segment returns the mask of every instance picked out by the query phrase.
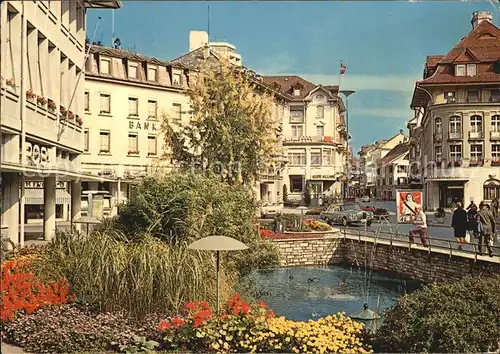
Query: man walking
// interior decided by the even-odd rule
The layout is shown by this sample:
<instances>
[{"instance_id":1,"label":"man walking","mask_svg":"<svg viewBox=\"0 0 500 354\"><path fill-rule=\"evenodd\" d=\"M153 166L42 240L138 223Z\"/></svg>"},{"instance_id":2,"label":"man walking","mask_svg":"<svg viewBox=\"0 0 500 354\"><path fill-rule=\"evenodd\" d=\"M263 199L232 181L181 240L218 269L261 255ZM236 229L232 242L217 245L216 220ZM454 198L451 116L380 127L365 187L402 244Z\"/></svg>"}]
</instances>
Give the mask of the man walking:
<instances>
[{"instance_id":1,"label":"man walking","mask_svg":"<svg viewBox=\"0 0 500 354\"><path fill-rule=\"evenodd\" d=\"M451 226L454 230L454 236L459 244L458 249L463 251L463 247L465 240L467 229L467 224L468 220L467 213L463 208L461 202L457 202L457 209L453 213L452 219ZM470 210L474 210L475 205L473 205Z\"/></svg>"},{"instance_id":2,"label":"man walking","mask_svg":"<svg viewBox=\"0 0 500 354\"><path fill-rule=\"evenodd\" d=\"M414 236L417 235L419 236L423 246L428 248L428 244L427 235L428 227L426 219L426 215L423 211L421 206L419 204L415 209L416 215L412 216L413 225L417 226L409 231L409 238L410 244L414 242Z\"/></svg>"},{"instance_id":3,"label":"man walking","mask_svg":"<svg viewBox=\"0 0 500 354\"><path fill-rule=\"evenodd\" d=\"M491 244L492 236L496 230L495 219L492 212L488 209L486 204L482 203L479 211L478 212L479 221L481 222L482 226L482 230L479 235L478 248L479 246L479 254L482 255L483 243L485 244L488 251L490 257L493 257L493 252Z\"/></svg>"}]
</instances>

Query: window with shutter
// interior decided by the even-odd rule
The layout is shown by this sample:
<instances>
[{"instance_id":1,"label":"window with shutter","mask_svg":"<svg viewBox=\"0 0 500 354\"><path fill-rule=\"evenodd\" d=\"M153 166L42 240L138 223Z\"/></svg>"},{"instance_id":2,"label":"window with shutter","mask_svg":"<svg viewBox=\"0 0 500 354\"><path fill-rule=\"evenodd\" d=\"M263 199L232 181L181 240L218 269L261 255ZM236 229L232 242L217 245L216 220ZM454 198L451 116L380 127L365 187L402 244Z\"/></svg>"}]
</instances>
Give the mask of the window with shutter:
<instances>
[{"instance_id":1,"label":"window with shutter","mask_svg":"<svg viewBox=\"0 0 500 354\"><path fill-rule=\"evenodd\" d=\"M100 113L110 114L110 95L108 94L100 94Z\"/></svg>"},{"instance_id":2,"label":"window with shutter","mask_svg":"<svg viewBox=\"0 0 500 354\"><path fill-rule=\"evenodd\" d=\"M157 153L157 137L153 135L149 135L148 138L148 156L156 155Z\"/></svg>"},{"instance_id":3,"label":"window with shutter","mask_svg":"<svg viewBox=\"0 0 500 354\"><path fill-rule=\"evenodd\" d=\"M129 97L129 116L134 116L134 117L138 116L138 99L133 97Z\"/></svg>"}]
</instances>

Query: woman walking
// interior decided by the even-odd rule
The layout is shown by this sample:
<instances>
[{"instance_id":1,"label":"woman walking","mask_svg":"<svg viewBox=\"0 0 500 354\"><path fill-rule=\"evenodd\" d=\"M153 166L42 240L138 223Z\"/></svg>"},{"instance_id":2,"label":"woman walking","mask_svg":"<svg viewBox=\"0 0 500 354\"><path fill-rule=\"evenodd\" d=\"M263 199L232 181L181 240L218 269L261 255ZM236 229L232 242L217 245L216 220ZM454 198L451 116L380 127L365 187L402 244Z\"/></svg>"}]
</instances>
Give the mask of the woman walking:
<instances>
[{"instance_id":1,"label":"woman walking","mask_svg":"<svg viewBox=\"0 0 500 354\"><path fill-rule=\"evenodd\" d=\"M463 251L463 246L465 242L466 233L467 229L467 212L463 208L461 202L457 202L457 209L453 213L451 226L454 230L454 236L459 244L458 249Z\"/></svg>"}]
</instances>

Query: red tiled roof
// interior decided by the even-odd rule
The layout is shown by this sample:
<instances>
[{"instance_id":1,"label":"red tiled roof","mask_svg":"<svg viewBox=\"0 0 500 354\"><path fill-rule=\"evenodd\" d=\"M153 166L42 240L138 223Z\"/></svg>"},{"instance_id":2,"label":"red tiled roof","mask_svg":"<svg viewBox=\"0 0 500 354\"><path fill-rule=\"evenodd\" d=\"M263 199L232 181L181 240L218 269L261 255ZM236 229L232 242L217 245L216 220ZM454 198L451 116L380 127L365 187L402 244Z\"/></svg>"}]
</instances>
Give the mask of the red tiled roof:
<instances>
[{"instance_id":1,"label":"red tiled roof","mask_svg":"<svg viewBox=\"0 0 500 354\"><path fill-rule=\"evenodd\" d=\"M500 73L495 72L495 63L500 60L500 29L488 21L483 21L456 45L444 56L438 60L439 56L428 56L426 62L426 68L438 65L436 71L431 75L418 83L424 84L455 83L477 83L500 82ZM477 63L477 74L474 76L455 76L454 69L452 64L457 63L468 63Z\"/></svg>"},{"instance_id":2,"label":"red tiled roof","mask_svg":"<svg viewBox=\"0 0 500 354\"><path fill-rule=\"evenodd\" d=\"M441 55L434 55L430 56L427 56L426 61L426 66L427 68L431 68L436 67L439 62L445 56Z\"/></svg>"},{"instance_id":3,"label":"red tiled roof","mask_svg":"<svg viewBox=\"0 0 500 354\"><path fill-rule=\"evenodd\" d=\"M310 92L317 88L317 87L321 85L316 85L298 76L294 75L285 75L281 76L263 76L263 79L266 84L277 89L285 96L292 100L302 100L308 96ZM334 96L337 96L338 92L338 86L327 85L329 86L322 86ZM297 84L300 88L300 95L296 96L294 95L294 91L293 87Z\"/></svg>"}]
</instances>

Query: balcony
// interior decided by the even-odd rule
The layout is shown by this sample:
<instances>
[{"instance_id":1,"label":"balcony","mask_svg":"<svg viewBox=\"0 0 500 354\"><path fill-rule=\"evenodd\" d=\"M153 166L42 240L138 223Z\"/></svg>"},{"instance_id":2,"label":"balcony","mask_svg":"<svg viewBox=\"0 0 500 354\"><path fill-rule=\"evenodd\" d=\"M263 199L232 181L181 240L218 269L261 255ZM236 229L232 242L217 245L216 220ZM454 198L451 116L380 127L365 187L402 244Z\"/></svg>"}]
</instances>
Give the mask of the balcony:
<instances>
[{"instance_id":1,"label":"balcony","mask_svg":"<svg viewBox=\"0 0 500 354\"><path fill-rule=\"evenodd\" d=\"M461 140L462 138L462 132L449 132L448 135L448 140Z\"/></svg>"},{"instance_id":2,"label":"balcony","mask_svg":"<svg viewBox=\"0 0 500 354\"><path fill-rule=\"evenodd\" d=\"M490 134L490 140L496 140L494 141L500 140L500 131L491 131Z\"/></svg>"},{"instance_id":3,"label":"balcony","mask_svg":"<svg viewBox=\"0 0 500 354\"><path fill-rule=\"evenodd\" d=\"M300 136L298 137L285 137L283 141L286 144L305 144L312 143L329 144L334 145L336 144L333 137L331 136Z\"/></svg>"},{"instance_id":4,"label":"balcony","mask_svg":"<svg viewBox=\"0 0 500 354\"><path fill-rule=\"evenodd\" d=\"M443 136L442 132L437 132L439 133L435 133L434 136L434 141L436 142L441 141L443 140Z\"/></svg>"},{"instance_id":5,"label":"balcony","mask_svg":"<svg viewBox=\"0 0 500 354\"><path fill-rule=\"evenodd\" d=\"M469 134L469 140L480 140L484 139L484 133L481 131L470 131Z\"/></svg>"}]
</instances>

